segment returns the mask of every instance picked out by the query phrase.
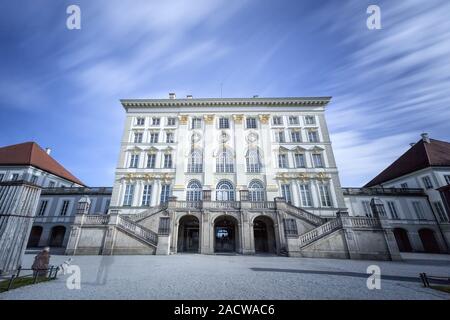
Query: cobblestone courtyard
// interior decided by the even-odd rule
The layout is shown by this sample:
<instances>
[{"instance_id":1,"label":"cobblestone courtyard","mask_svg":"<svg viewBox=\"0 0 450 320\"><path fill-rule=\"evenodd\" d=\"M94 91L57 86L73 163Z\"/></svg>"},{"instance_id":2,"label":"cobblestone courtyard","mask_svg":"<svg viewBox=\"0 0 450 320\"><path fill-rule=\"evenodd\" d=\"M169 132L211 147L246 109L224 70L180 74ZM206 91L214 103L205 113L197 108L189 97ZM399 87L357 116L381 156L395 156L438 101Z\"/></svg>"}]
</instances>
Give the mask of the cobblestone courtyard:
<instances>
[{"instance_id":1,"label":"cobblestone courtyard","mask_svg":"<svg viewBox=\"0 0 450 320\"><path fill-rule=\"evenodd\" d=\"M1 294L0 299L449 299L450 295L431 289L423 288L418 277L420 271L435 275L450 276L450 262L446 256L441 256L436 259L418 255L404 262L357 261L346 260L295 258L268 256L233 256L221 255L215 256L187 254L186 255L158 256L75 256L73 262L81 267L81 290L69 290L66 286L67 275L60 276L57 280L17 289ZM367 278L366 268L374 263L381 268L382 278L380 290L369 290L366 285ZM69 258L65 256L53 255L51 261L56 266ZM26 254L23 264L25 268L31 265L34 255Z\"/></svg>"}]
</instances>

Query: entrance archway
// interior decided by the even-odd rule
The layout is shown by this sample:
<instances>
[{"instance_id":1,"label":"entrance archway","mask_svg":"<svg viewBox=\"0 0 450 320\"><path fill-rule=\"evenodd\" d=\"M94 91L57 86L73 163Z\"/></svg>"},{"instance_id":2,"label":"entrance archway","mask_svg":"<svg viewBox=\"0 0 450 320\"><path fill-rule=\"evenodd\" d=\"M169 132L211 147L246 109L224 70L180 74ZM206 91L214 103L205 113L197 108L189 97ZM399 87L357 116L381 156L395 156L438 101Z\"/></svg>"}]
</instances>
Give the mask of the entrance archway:
<instances>
[{"instance_id":1,"label":"entrance archway","mask_svg":"<svg viewBox=\"0 0 450 320\"><path fill-rule=\"evenodd\" d=\"M31 230L31 231L27 245L27 247L31 248L32 247L38 247L42 233L43 229L41 226L33 226Z\"/></svg>"},{"instance_id":2,"label":"entrance archway","mask_svg":"<svg viewBox=\"0 0 450 320\"><path fill-rule=\"evenodd\" d=\"M66 229L64 226L56 226L52 228L51 233L49 244L50 247L62 247L65 235Z\"/></svg>"},{"instance_id":3,"label":"entrance archway","mask_svg":"<svg viewBox=\"0 0 450 320\"><path fill-rule=\"evenodd\" d=\"M214 225L214 252L220 253L221 252L237 252L238 246L238 223L236 219L232 217L228 216L221 216L216 219Z\"/></svg>"},{"instance_id":4,"label":"entrance archway","mask_svg":"<svg viewBox=\"0 0 450 320\"><path fill-rule=\"evenodd\" d=\"M400 252L412 252L412 247L409 240L408 234L406 230L401 228L395 228L393 231L398 247Z\"/></svg>"},{"instance_id":5,"label":"entrance archway","mask_svg":"<svg viewBox=\"0 0 450 320\"><path fill-rule=\"evenodd\" d=\"M254 239L255 253L276 253L276 246L274 226L273 221L269 217L261 216L254 219L253 224Z\"/></svg>"},{"instance_id":6,"label":"entrance archway","mask_svg":"<svg viewBox=\"0 0 450 320\"><path fill-rule=\"evenodd\" d=\"M193 216L185 216L180 219L178 227L178 237L177 252L188 252L195 253L199 252L199 221L197 217Z\"/></svg>"},{"instance_id":7,"label":"entrance archway","mask_svg":"<svg viewBox=\"0 0 450 320\"><path fill-rule=\"evenodd\" d=\"M420 238L425 252L432 253L440 253L439 245L438 244L434 234L433 230L425 228L424 229L420 229L418 232Z\"/></svg>"}]
</instances>

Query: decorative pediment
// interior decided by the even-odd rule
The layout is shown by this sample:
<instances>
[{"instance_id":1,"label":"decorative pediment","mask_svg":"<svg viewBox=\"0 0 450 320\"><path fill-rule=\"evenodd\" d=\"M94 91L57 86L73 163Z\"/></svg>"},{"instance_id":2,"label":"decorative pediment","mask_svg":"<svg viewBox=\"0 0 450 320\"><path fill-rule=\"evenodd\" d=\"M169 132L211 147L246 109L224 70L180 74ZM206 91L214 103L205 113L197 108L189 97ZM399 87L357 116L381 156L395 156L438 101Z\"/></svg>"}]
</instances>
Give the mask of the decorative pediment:
<instances>
[{"instance_id":1,"label":"decorative pediment","mask_svg":"<svg viewBox=\"0 0 450 320\"><path fill-rule=\"evenodd\" d=\"M138 153L144 150L143 148L136 146L131 146L133 147L128 147L126 150L126 151L131 152Z\"/></svg>"},{"instance_id":2,"label":"decorative pediment","mask_svg":"<svg viewBox=\"0 0 450 320\"><path fill-rule=\"evenodd\" d=\"M172 153L174 149L171 147L169 146L163 150L164 154L170 154Z\"/></svg>"},{"instance_id":3,"label":"decorative pediment","mask_svg":"<svg viewBox=\"0 0 450 320\"><path fill-rule=\"evenodd\" d=\"M315 179L321 181L326 181L331 179L328 175L323 172L320 172L315 175Z\"/></svg>"},{"instance_id":4,"label":"decorative pediment","mask_svg":"<svg viewBox=\"0 0 450 320\"><path fill-rule=\"evenodd\" d=\"M310 151L321 152L325 150L325 149L318 146L315 146L311 148Z\"/></svg>"},{"instance_id":5,"label":"decorative pediment","mask_svg":"<svg viewBox=\"0 0 450 320\"><path fill-rule=\"evenodd\" d=\"M298 153L302 153L306 151L307 149L304 148L300 146L297 146L295 147L291 150Z\"/></svg>"},{"instance_id":6,"label":"decorative pediment","mask_svg":"<svg viewBox=\"0 0 450 320\"><path fill-rule=\"evenodd\" d=\"M152 146L152 147L149 148L145 150L147 153L152 154L156 154L159 150L156 148Z\"/></svg>"},{"instance_id":7,"label":"decorative pediment","mask_svg":"<svg viewBox=\"0 0 450 320\"><path fill-rule=\"evenodd\" d=\"M289 152L290 150L282 146L281 145L278 149L278 152L282 154L285 153Z\"/></svg>"}]
</instances>

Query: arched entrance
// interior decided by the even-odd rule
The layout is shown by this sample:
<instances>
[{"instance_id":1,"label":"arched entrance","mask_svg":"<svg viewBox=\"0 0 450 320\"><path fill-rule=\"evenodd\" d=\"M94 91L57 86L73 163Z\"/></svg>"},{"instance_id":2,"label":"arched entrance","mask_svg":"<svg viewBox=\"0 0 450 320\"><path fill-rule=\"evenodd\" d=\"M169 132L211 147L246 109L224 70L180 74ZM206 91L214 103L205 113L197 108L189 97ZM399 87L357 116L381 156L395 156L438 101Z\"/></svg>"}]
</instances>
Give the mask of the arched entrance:
<instances>
[{"instance_id":1,"label":"arched entrance","mask_svg":"<svg viewBox=\"0 0 450 320\"><path fill-rule=\"evenodd\" d=\"M409 240L408 234L406 230L401 228L395 228L393 231L398 247L400 252L412 252L412 247Z\"/></svg>"},{"instance_id":2,"label":"arched entrance","mask_svg":"<svg viewBox=\"0 0 450 320\"><path fill-rule=\"evenodd\" d=\"M64 226L56 226L52 228L51 233L49 244L50 247L62 247L65 235L66 229Z\"/></svg>"},{"instance_id":3,"label":"arched entrance","mask_svg":"<svg viewBox=\"0 0 450 320\"><path fill-rule=\"evenodd\" d=\"M434 234L433 230L424 228L419 230L418 233L424 248L424 251L430 253L440 253L439 245L438 244Z\"/></svg>"},{"instance_id":4,"label":"arched entrance","mask_svg":"<svg viewBox=\"0 0 450 320\"><path fill-rule=\"evenodd\" d=\"M180 219L178 227L178 237L177 252L188 252L195 253L199 252L199 221L197 217L193 216L185 216Z\"/></svg>"},{"instance_id":5,"label":"arched entrance","mask_svg":"<svg viewBox=\"0 0 450 320\"><path fill-rule=\"evenodd\" d=\"M254 239L255 253L276 253L276 245L274 227L273 221L269 218L264 216L259 217L255 218L253 223Z\"/></svg>"},{"instance_id":6,"label":"arched entrance","mask_svg":"<svg viewBox=\"0 0 450 320\"><path fill-rule=\"evenodd\" d=\"M228 216L221 216L216 219L214 225L214 252L220 253L221 252L236 252L238 248L238 223L236 219L232 217Z\"/></svg>"},{"instance_id":7,"label":"arched entrance","mask_svg":"<svg viewBox=\"0 0 450 320\"><path fill-rule=\"evenodd\" d=\"M31 230L31 231L27 245L27 247L31 248L32 247L38 247L42 233L43 229L41 226L33 226Z\"/></svg>"}]
</instances>

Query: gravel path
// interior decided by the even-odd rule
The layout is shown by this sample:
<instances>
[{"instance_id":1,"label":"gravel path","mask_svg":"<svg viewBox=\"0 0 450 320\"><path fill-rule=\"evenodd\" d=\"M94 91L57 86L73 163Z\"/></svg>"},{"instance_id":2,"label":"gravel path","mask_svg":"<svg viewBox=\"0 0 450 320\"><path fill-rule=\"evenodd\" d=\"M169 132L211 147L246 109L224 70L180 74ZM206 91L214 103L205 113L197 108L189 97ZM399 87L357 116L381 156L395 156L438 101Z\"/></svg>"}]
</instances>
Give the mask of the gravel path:
<instances>
[{"instance_id":1,"label":"gravel path","mask_svg":"<svg viewBox=\"0 0 450 320\"><path fill-rule=\"evenodd\" d=\"M60 276L57 280L17 289L0 294L0 300L5 299L449 299L450 295L430 289L423 288L417 277L420 272L438 275L450 276L450 261L440 260L421 259L404 262L359 261L351 260L292 258L269 256L233 256L219 255L215 256L187 254L167 256L75 256L73 263L81 267L81 290L69 290L66 286L67 275ZM366 268L374 264L381 268L382 278L380 290L369 290L366 285ZM52 256L51 263L57 265L66 260L68 256ZM28 266L32 264L33 255L25 255L23 266Z\"/></svg>"}]
</instances>

